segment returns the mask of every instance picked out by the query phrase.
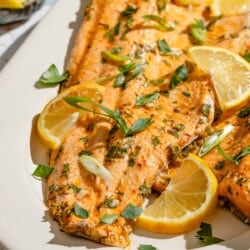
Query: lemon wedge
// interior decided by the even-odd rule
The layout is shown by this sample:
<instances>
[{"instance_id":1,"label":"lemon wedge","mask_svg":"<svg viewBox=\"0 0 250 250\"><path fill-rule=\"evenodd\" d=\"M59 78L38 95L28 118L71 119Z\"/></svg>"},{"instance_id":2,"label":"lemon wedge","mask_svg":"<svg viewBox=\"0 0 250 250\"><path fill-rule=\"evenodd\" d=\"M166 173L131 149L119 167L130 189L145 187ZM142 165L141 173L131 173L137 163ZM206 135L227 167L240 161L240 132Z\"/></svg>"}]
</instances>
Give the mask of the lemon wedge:
<instances>
[{"instance_id":1,"label":"lemon wedge","mask_svg":"<svg viewBox=\"0 0 250 250\"><path fill-rule=\"evenodd\" d=\"M212 16L227 15L233 15L245 13L249 11L250 11L250 1L248 0L215 0L210 4L211 14Z\"/></svg>"},{"instance_id":2,"label":"lemon wedge","mask_svg":"<svg viewBox=\"0 0 250 250\"><path fill-rule=\"evenodd\" d=\"M48 103L44 108L38 118L37 125L38 132L40 136L52 149L56 149L61 143L64 138L71 129L74 128L79 118L83 121L86 116L86 112L78 109L66 103L63 99L67 96L84 96L89 98L95 101L99 101L100 93L104 91L105 87L94 83L85 83L70 87L62 92Z\"/></svg>"},{"instance_id":3,"label":"lemon wedge","mask_svg":"<svg viewBox=\"0 0 250 250\"><path fill-rule=\"evenodd\" d=\"M189 48L188 52L190 56L198 66L200 68L211 75L212 80L217 97L222 110L226 110L240 106L248 101L250 96L250 64L240 56L226 49L218 47L208 46L194 46Z\"/></svg>"},{"instance_id":4,"label":"lemon wedge","mask_svg":"<svg viewBox=\"0 0 250 250\"><path fill-rule=\"evenodd\" d=\"M23 8L23 2L24 4L25 0L1 0L0 3L0 8L8 8L15 9L19 9Z\"/></svg>"},{"instance_id":5,"label":"lemon wedge","mask_svg":"<svg viewBox=\"0 0 250 250\"><path fill-rule=\"evenodd\" d=\"M218 185L217 180L213 173L208 166L202 159L195 155L190 154L184 161L171 180L165 191L163 191L159 197L150 205L146 208L136 221L136 224L140 227L153 232L173 234L182 233L193 229L199 226L204 217L212 211L216 205L217 201L217 193Z\"/></svg>"}]
</instances>

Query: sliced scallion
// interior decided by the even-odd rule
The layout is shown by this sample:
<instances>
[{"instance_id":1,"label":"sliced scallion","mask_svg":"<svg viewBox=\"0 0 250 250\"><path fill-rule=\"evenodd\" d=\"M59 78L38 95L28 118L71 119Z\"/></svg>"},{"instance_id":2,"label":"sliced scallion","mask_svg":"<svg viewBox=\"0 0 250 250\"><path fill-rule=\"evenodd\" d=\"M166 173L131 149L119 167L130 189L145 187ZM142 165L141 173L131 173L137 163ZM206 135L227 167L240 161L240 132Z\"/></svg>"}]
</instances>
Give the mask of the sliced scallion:
<instances>
[{"instance_id":1,"label":"sliced scallion","mask_svg":"<svg viewBox=\"0 0 250 250\"><path fill-rule=\"evenodd\" d=\"M216 146L222 141L224 140L226 136L230 134L234 128L234 126L230 124L226 125L221 129L210 135L210 136L206 138L204 143L201 148L199 152L199 156L201 157L203 156Z\"/></svg>"},{"instance_id":2,"label":"sliced scallion","mask_svg":"<svg viewBox=\"0 0 250 250\"><path fill-rule=\"evenodd\" d=\"M88 171L98 176L107 181L109 181L113 179L113 178L110 172L99 162L94 158L90 156L86 155L81 155L79 159L82 166Z\"/></svg>"}]
</instances>

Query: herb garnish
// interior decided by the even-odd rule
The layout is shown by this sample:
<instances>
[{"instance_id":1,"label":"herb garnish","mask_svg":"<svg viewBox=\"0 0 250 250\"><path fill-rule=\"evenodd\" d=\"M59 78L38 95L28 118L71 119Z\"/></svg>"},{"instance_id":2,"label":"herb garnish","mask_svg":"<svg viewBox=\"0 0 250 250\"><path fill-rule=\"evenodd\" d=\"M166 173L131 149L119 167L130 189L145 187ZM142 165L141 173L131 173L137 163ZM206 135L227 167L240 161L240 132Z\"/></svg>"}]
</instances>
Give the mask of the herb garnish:
<instances>
[{"instance_id":1,"label":"herb garnish","mask_svg":"<svg viewBox=\"0 0 250 250\"><path fill-rule=\"evenodd\" d=\"M141 64L133 62L130 63L122 65L119 67L118 68L121 73L118 74L113 77L116 78L116 79L113 86L116 87L121 87L125 88L128 82L135 78L141 73L145 70L144 69L145 64Z\"/></svg>"},{"instance_id":2,"label":"herb garnish","mask_svg":"<svg viewBox=\"0 0 250 250\"><path fill-rule=\"evenodd\" d=\"M250 62L250 50L246 52L242 57L248 62Z\"/></svg>"},{"instance_id":3,"label":"herb garnish","mask_svg":"<svg viewBox=\"0 0 250 250\"><path fill-rule=\"evenodd\" d=\"M169 84L170 89L172 89L176 87L178 85L183 81L187 80L188 76L188 70L185 64L183 64L177 68L174 73L170 80L170 86Z\"/></svg>"},{"instance_id":4,"label":"herb garnish","mask_svg":"<svg viewBox=\"0 0 250 250\"><path fill-rule=\"evenodd\" d=\"M235 165L239 165L240 163L240 159L245 156L249 154L250 154L250 146L248 146L243 149L238 153L234 156L232 157L227 155L225 151L221 148L219 144L217 146L218 153L224 157L226 159L233 162Z\"/></svg>"},{"instance_id":5,"label":"herb garnish","mask_svg":"<svg viewBox=\"0 0 250 250\"><path fill-rule=\"evenodd\" d=\"M158 39L157 44L160 50L163 54L167 54L167 53L171 52L171 50L168 44L165 39L161 39L163 40L159 40Z\"/></svg>"},{"instance_id":6,"label":"herb garnish","mask_svg":"<svg viewBox=\"0 0 250 250\"><path fill-rule=\"evenodd\" d=\"M80 156L79 160L81 164L86 170L95 175L98 176L107 181L109 181L113 179L113 177L109 171L98 161L94 158L90 156L85 155L81 155L83 156Z\"/></svg>"},{"instance_id":7,"label":"herb garnish","mask_svg":"<svg viewBox=\"0 0 250 250\"><path fill-rule=\"evenodd\" d=\"M75 193L79 193L81 190L81 188L73 184L71 184L70 187L73 191Z\"/></svg>"},{"instance_id":8,"label":"herb garnish","mask_svg":"<svg viewBox=\"0 0 250 250\"><path fill-rule=\"evenodd\" d=\"M248 105L248 106L241 110L240 111L237 115L239 118L244 118L250 115L250 105Z\"/></svg>"},{"instance_id":9,"label":"herb garnish","mask_svg":"<svg viewBox=\"0 0 250 250\"><path fill-rule=\"evenodd\" d=\"M101 218L100 222L104 224L111 224L115 222L119 216L118 214L104 214Z\"/></svg>"},{"instance_id":10,"label":"herb garnish","mask_svg":"<svg viewBox=\"0 0 250 250\"><path fill-rule=\"evenodd\" d=\"M205 139L204 143L201 148L199 152L199 156L201 157L205 155L207 153L222 141L224 140L227 135L231 133L234 127L230 124L226 125L223 128L216 131Z\"/></svg>"},{"instance_id":11,"label":"herb garnish","mask_svg":"<svg viewBox=\"0 0 250 250\"><path fill-rule=\"evenodd\" d=\"M74 205L74 212L77 217L82 218L88 218L89 214L88 211L80 206L79 205L75 200Z\"/></svg>"},{"instance_id":12,"label":"herb garnish","mask_svg":"<svg viewBox=\"0 0 250 250\"><path fill-rule=\"evenodd\" d=\"M151 103L157 100L158 99L160 95L159 91L156 91L152 93L139 96L136 97L136 104L134 105L139 106L143 106L147 104Z\"/></svg>"},{"instance_id":13,"label":"herb garnish","mask_svg":"<svg viewBox=\"0 0 250 250\"><path fill-rule=\"evenodd\" d=\"M128 5L126 9L120 14L125 17L131 16L131 15L136 13L138 9L139 8L134 8L133 6L129 5Z\"/></svg>"},{"instance_id":14,"label":"herb garnish","mask_svg":"<svg viewBox=\"0 0 250 250\"><path fill-rule=\"evenodd\" d=\"M151 245L141 244L140 245L138 249L139 250L157 250L157 248Z\"/></svg>"},{"instance_id":15,"label":"herb garnish","mask_svg":"<svg viewBox=\"0 0 250 250\"><path fill-rule=\"evenodd\" d=\"M211 21L206 25L206 29L209 30L210 30L211 27L220 19L221 19L222 15L217 16L213 17Z\"/></svg>"},{"instance_id":16,"label":"herb garnish","mask_svg":"<svg viewBox=\"0 0 250 250\"><path fill-rule=\"evenodd\" d=\"M49 176L53 169L53 167L46 165L39 164L35 170L34 171L32 175L35 177L43 178L47 178Z\"/></svg>"},{"instance_id":17,"label":"herb garnish","mask_svg":"<svg viewBox=\"0 0 250 250\"><path fill-rule=\"evenodd\" d=\"M209 245L217 243L224 241L224 240L217 237L214 237L212 234L212 229L210 224L203 222L202 222L200 226L200 229L202 229L198 231L196 237L197 238L204 243L204 244Z\"/></svg>"},{"instance_id":18,"label":"herb garnish","mask_svg":"<svg viewBox=\"0 0 250 250\"><path fill-rule=\"evenodd\" d=\"M190 33L195 42L199 43L203 43L205 41L206 37L206 32L204 24L202 20L196 20L191 24L190 29Z\"/></svg>"},{"instance_id":19,"label":"herb garnish","mask_svg":"<svg viewBox=\"0 0 250 250\"><path fill-rule=\"evenodd\" d=\"M167 0L157 0L156 2L158 11L162 11L166 8L167 2Z\"/></svg>"},{"instance_id":20,"label":"herb garnish","mask_svg":"<svg viewBox=\"0 0 250 250\"><path fill-rule=\"evenodd\" d=\"M53 87L59 84L68 79L70 75L68 71L66 71L62 74L59 74L59 72L55 64L51 64L47 70L41 76L36 84L37 86L41 85L43 87Z\"/></svg>"},{"instance_id":21,"label":"herb garnish","mask_svg":"<svg viewBox=\"0 0 250 250\"><path fill-rule=\"evenodd\" d=\"M133 17L132 19L133 14L135 14L137 12L138 8L134 8L133 6L129 5L128 5L126 9L121 13L121 17L126 20L124 27L124 31L122 35L121 36L122 41L124 38L125 40L125 38L127 34L131 29L131 25L133 22Z\"/></svg>"},{"instance_id":22,"label":"herb garnish","mask_svg":"<svg viewBox=\"0 0 250 250\"><path fill-rule=\"evenodd\" d=\"M122 213L121 216L127 219L129 219L133 220L142 213L143 209L141 207L135 206L131 204L129 204Z\"/></svg>"},{"instance_id":23,"label":"herb garnish","mask_svg":"<svg viewBox=\"0 0 250 250\"><path fill-rule=\"evenodd\" d=\"M172 31L174 27L168 26L167 21L163 18L159 16L151 14L147 14L149 15L145 15L141 17L146 21L152 21L156 23L156 24L151 26L152 28L157 29L163 31Z\"/></svg>"},{"instance_id":24,"label":"herb garnish","mask_svg":"<svg viewBox=\"0 0 250 250\"><path fill-rule=\"evenodd\" d=\"M118 53L113 53L109 51L105 50L101 52L102 58L118 63L124 62L130 59L129 58L129 57L118 55L116 54Z\"/></svg>"},{"instance_id":25,"label":"herb garnish","mask_svg":"<svg viewBox=\"0 0 250 250\"><path fill-rule=\"evenodd\" d=\"M202 104L202 112L205 117L208 117L210 112L211 106L210 104Z\"/></svg>"},{"instance_id":26,"label":"herb garnish","mask_svg":"<svg viewBox=\"0 0 250 250\"><path fill-rule=\"evenodd\" d=\"M148 197L151 193L152 192L151 188L147 186L145 182L143 184L139 186L139 190L140 194L146 197Z\"/></svg>"},{"instance_id":27,"label":"herb garnish","mask_svg":"<svg viewBox=\"0 0 250 250\"><path fill-rule=\"evenodd\" d=\"M99 104L88 98L83 96L69 96L64 98L65 101L69 104L77 108L90 112L104 116L106 116L114 120L115 120L122 130L125 136L129 136L133 134L143 130L149 126L152 122L152 118L140 118L134 122L130 128L129 129L124 119L120 114L120 112L118 109L114 111L113 111L106 107L100 104ZM101 110L105 112L106 113L100 113L82 106L78 103L89 103L100 108Z\"/></svg>"}]
</instances>

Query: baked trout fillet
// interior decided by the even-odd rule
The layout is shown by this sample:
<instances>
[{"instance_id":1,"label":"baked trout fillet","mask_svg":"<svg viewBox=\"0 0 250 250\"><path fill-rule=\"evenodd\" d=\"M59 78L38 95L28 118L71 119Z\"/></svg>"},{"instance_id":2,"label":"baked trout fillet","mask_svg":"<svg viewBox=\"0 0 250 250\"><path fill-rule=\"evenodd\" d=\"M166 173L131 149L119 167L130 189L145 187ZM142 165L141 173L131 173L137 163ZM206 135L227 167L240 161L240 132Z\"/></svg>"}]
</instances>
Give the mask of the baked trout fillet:
<instances>
[{"instance_id":1,"label":"baked trout fillet","mask_svg":"<svg viewBox=\"0 0 250 250\"><path fill-rule=\"evenodd\" d=\"M106 89L101 95L101 104L118 114L126 123L128 130L124 131L118 122L100 115L91 115L84 123L80 123L67 135L60 148L51 152L50 164L54 168L47 181L46 203L51 216L58 221L64 231L107 245L125 247L130 244L129 235L132 231L133 221L140 211L145 198L158 183L158 176L167 171L175 153L203 135L206 128L214 121L215 100L209 77L198 69L188 58L186 51L193 44L188 28L197 18L209 22L203 15L207 8L201 5L190 9L170 3L160 12L157 1L133 0L129 1L121 0L94 0L85 12L85 21L80 28L68 65L71 76L63 88L80 83L95 82L105 85ZM84 154L92 157L107 169L112 176L112 180L105 180L89 172L81 165L79 158ZM207 44L221 43L218 37L228 32L227 27L219 32L217 24L212 25L207 34ZM239 20L232 21L230 29L245 34L245 22L249 19L247 15L241 15L241 26L234 27ZM243 34L239 39L242 43L241 50L246 50L249 42ZM236 44L224 42L221 46L237 51ZM218 23L226 20L222 18Z\"/></svg>"}]
</instances>

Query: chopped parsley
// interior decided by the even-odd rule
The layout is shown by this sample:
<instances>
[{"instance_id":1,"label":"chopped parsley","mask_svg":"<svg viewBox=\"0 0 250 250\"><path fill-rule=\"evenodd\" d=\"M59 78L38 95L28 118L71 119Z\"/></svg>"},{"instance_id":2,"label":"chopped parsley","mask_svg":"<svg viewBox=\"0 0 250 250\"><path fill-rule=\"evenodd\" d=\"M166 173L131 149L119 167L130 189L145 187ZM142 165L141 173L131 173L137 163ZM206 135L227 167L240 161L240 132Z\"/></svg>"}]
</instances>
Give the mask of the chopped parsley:
<instances>
[{"instance_id":1,"label":"chopped parsley","mask_svg":"<svg viewBox=\"0 0 250 250\"><path fill-rule=\"evenodd\" d=\"M241 110L240 111L237 115L239 118L244 118L250 115L250 105L248 105L248 106Z\"/></svg>"},{"instance_id":2,"label":"chopped parsley","mask_svg":"<svg viewBox=\"0 0 250 250\"><path fill-rule=\"evenodd\" d=\"M142 212L143 211L141 207L135 206L131 204L129 204L124 210L121 215L123 217L127 219L133 220L137 218L136 217L140 215Z\"/></svg>"},{"instance_id":3,"label":"chopped parsley","mask_svg":"<svg viewBox=\"0 0 250 250\"><path fill-rule=\"evenodd\" d=\"M118 214L104 214L101 218L100 222L104 224L109 224L109 225L114 223L117 219L119 216Z\"/></svg>"},{"instance_id":4,"label":"chopped parsley","mask_svg":"<svg viewBox=\"0 0 250 250\"><path fill-rule=\"evenodd\" d=\"M160 144L160 141L158 136L154 136L154 134L151 139L152 141L153 146L155 147Z\"/></svg>"},{"instance_id":5,"label":"chopped parsley","mask_svg":"<svg viewBox=\"0 0 250 250\"><path fill-rule=\"evenodd\" d=\"M139 96L136 97L136 101L135 105L138 106L143 106L147 104L151 103L155 101L159 98L160 94L158 91L156 91L152 93Z\"/></svg>"},{"instance_id":6,"label":"chopped parsley","mask_svg":"<svg viewBox=\"0 0 250 250\"><path fill-rule=\"evenodd\" d=\"M137 12L138 8L134 8L133 6L129 5L127 7L121 14L123 17L129 17Z\"/></svg>"},{"instance_id":7,"label":"chopped parsley","mask_svg":"<svg viewBox=\"0 0 250 250\"><path fill-rule=\"evenodd\" d=\"M250 63L250 50L248 51L242 56L246 61Z\"/></svg>"},{"instance_id":8,"label":"chopped parsley","mask_svg":"<svg viewBox=\"0 0 250 250\"><path fill-rule=\"evenodd\" d=\"M63 72L65 73L60 74L55 64L51 64L47 70L41 76L36 84L37 87L41 86L42 87L52 87L56 86L69 78L70 75L68 71Z\"/></svg>"},{"instance_id":9,"label":"chopped parsley","mask_svg":"<svg viewBox=\"0 0 250 250\"><path fill-rule=\"evenodd\" d=\"M188 76L188 70L185 64L183 64L179 66L175 71L173 75L170 80L170 84L169 85L170 89L172 89L179 85L182 82L187 80Z\"/></svg>"},{"instance_id":10,"label":"chopped parsley","mask_svg":"<svg viewBox=\"0 0 250 250\"><path fill-rule=\"evenodd\" d=\"M157 44L160 50L163 54L167 54L167 53L171 52L171 50L168 44L165 39L161 39L163 40L159 40L158 39Z\"/></svg>"},{"instance_id":11,"label":"chopped parsley","mask_svg":"<svg viewBox=\"0 0 250 250\"><path fill-rule=\"evenodd\" d=\"M148 197L151 193L152 192L151 188L147 186L145 182L143 184L139 186L139 190L140 194L146 197Z\"/></svg>"},{"instance_id":12,"label":"chopped parsley","mask_svg":"<svg viewBox=\"0 0 250 250\"><path fill-rule=\"evenodd\" d=\"M77 217L82 218L88 218L89 214L88 211L80 206L79 205L75 200L74 205L74 213Z\"/></svg>"},{"instance_id":13,"label":"chopped parsley","mask_svg":"<svg viewBox=\"0 0 250 250\"><path fill-rule=\"evenodd\" d=\"M209 245L217 243L224 241L224 240L219 238L212 235L212 229L210 224L203 222L202 222L200 226L200 230L197 233L196 238L198 239L206 245Z\"/></svg>"},{"instance_id":14,"label":"chopped parsley","mask_svg":"<svg viewBox=\"0 0 250 250\"><path fill-rule=\"evenodd\" d=\"M47 178L49 176L53 169L53 167L46 165L39 164L35 170L34 171L32 175L35 177L43 178Z\"/></svg>"},{"instance_id":15,"label":"chopped parsley","mask_svg":"<svg viewBox=\"0 0 250 250\"><path fill-rule=\"evenodd\" d=\"M140 244L139 248L137 249L140 250L157 250L157 248L152 245L144 244Z\"/></svg>"},{"instance_id":16,"label":"chopped parsley","mask_svg":"<svg viewBox=\"0 0 250 250\"><path fill-rule=\"evenodd\" d=\"M211 106L210 104L203 104L202 107L202 112L205 117L208 117L210 112Z\"/></svg>"},{"instance_id":17,"label":"chopped parsley","mask_svg":"<svg viewBox=\"0 0 250 250\"><path fill-rule=\"evenodd\" d=\"M73 184L71 184L70 187L73 191L75 193L79 193L81 190L81 188Z\"/></svg>"}]
</instances>

